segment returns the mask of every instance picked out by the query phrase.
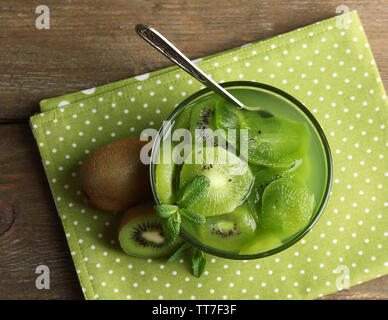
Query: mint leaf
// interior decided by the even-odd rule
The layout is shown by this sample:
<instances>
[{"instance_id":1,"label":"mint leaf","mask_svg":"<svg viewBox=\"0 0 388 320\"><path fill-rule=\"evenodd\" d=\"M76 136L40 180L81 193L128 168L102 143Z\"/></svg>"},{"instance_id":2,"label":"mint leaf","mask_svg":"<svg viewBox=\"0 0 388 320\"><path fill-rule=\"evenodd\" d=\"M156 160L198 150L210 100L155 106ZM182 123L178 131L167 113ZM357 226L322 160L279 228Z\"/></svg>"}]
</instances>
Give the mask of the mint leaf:
<instances>
[{"instance_id":1,"label":"mint leaf","mask_svg":"<svg viewBox=\"0 0 388 320\"><path fill-rule=\"evenodd\" d=\"M177 213L172 215L167 218L162 219L162 226L163 232L167 239L168 240L172 242L172 241L176 240L179 234L181 222L181 217L179 213Z\"/></svg>"},{"instance_id":2,"label":"mint leaf","mask_svg":"<svg viewBox=\"0 0 388 320\"><path fill-rule=\"evenodd\" d=\"M193 222L193 223L202 225L206 223L206 218L202 215L192 210L191 210L183 208L178 211L188 219Z\"/></svg>"},{"instance_id":3,"label":"mint leaf","mask_svg":"<svg viewBox=\"0 0 388 320\"><path fill-rule=\"evenodd\" d=\"M179 199L177 203L181 208L187 208L191 206L197 202L207 191L210 185L210 179L206 176L197 176L182 189L179 192Z\"/></svg>"},{"instance_id":4,"label":"mint leaf","mask_svg":"<svg viewBox=\"0 0 388 320\"><path fill-rule=\"evenodd\" d=\"M205 269L206 263L206 256L204 252L198 249L195 249L195 250L192 257L192 267L194 276L198 278L201 276Z\"/></svg>"},{"instance_id":5,"label":"mint leaf","mask_svg":"<svg viewBox=\"0 0 388 320\"><path fill-rule=\"evenodd\" d=\"M184 243L172 256L168 259L167 264L171 264L171 263L175 262L181 258L182 258L186 251L192 247L191 244L187 243Z\"/></svg>"},{"instance_id":6,"label":"mint leaf","mask_svg":"<svg viewBox=\"0 0 388 320\"><path fill-rule=\"evenodd\" d=\"M158 205L154 206L154 208L158 215L162 218L167 218L177 212L179 208L177 206L173 205L169 205L163 204L165 205Z\"/></svg>"}]
</instances>

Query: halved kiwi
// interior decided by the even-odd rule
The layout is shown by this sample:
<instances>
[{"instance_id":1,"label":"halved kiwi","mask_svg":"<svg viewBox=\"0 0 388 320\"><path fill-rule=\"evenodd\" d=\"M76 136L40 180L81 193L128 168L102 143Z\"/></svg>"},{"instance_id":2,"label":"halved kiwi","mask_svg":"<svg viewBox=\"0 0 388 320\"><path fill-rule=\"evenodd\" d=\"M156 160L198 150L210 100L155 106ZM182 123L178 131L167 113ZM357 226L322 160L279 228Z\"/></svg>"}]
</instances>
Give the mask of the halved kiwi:
<instances>
[{"instance_id":1,"label":"halved kiwi","mask_svg":"<svg viewBox=\"0 0 388 320\"><path fill-rule=\"evenodd\" d=\"M283 238L293 235L307 224L314 210L315 203L314 196L308 188L300 185L287 178L281 178L270 183L263 193L261 213L259 216L262 226L266 229L279 235Z\"/></svg>"},{"instance_id":2,"label":"halved kiwi","mask_svg":"<svg viewBox=\"0 0 388 320\"><path fill-rule=\"evenodd\" d=\"M146 202L127 210L123 216L119 230L119 242L121 247L126 254L137 257L148 258L156 258L168 256L174 252L182 242L180 239L173 242L169 242L164 235L162 229L161 220L154 211L152 202Z\"/></svg>"},{"instance_id":3,"label":"halved kiwi","mask_svg":"<svg viewBox=\"0 0 388 320\"><path fill-rule=\"evenodd\" d=\"M247 162L241 159L234 154L221 147L207 147L195 152L186 159L180 174L179 188L183 188L198 175L206 175L210 180L210 186L204 196L189 209L191 209L205 216L212 216L232 212L246 197L251 187L253 178Z\"/></svg>"},{"instance_id":4,"label":"halved kiwi","mask_svg":"<svg viewBox=\"0 0 388 320\"><path fill-rule=\"evenodd\" d=\"M231 251L238 250L246 243L250 241L254 236L256 228L256 222L246 206L239 206L231 213L214 217L207 218L205 225L197 226L199 237L204 244L216 248Z\"/></svg>"}]
</instances>

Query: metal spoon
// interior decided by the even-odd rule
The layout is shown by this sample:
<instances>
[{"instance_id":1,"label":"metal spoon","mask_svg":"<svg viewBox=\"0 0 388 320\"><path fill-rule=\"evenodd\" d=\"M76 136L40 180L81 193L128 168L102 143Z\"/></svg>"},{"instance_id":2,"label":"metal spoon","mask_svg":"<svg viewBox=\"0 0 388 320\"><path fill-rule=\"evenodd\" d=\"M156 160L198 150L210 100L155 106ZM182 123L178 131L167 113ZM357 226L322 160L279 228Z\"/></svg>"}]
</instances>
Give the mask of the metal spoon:
<instances>
[{"instance_id":1,"label":"metal spoon","mask_svg":"<svg viewBox=\"0 0 388 320\"><path fill-rule=\"evenodd\" d=\"M209 77L193 63L170 42L154 28L141 24L137 24L135 29L139 36L181 68L196 79L231 103L242 109L257 111L263 117L273 117L273 114L258 107L247 107L216 82Z\"/></svg>"}]
</instances>

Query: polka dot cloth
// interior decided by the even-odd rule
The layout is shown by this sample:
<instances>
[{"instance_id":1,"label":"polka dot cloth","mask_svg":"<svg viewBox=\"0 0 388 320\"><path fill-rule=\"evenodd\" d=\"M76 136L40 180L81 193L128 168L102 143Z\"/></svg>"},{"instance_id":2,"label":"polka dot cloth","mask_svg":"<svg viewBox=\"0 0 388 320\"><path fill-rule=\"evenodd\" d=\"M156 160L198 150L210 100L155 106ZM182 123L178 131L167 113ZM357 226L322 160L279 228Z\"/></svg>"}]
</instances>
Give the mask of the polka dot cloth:
<instances>
[{"instance_id":1,"label":"polka dot cloth","mask_svg":"<svg viewBox=\"0 0 388 320\"><path fill-rule=\"evenodd\" d=\"M83 204L79 184L79 169L83 159L97 147L124 137L139 135L142 129L149 127L158 128L177 104L201 87L199 83L180 70L174 67L80 92L42 101L40 114L31 117L31 123L85 297L89 299L312 299L341 289L346 279L351 286L385 274L388 270L387 243L388 236L387 179L388 174L387 97L365 35L356 13L351 12L349 29L338 29L334 18L273 38L198 60L199 65L219 82L235 80L258 81L278 87L292 94L311 110L326 132L334 157L334 178L332 194L322 217L310 233L297 244L279 254L264 259L248 261L232 261L208 255L206 271L199 280L191 275L190 259L186 258L167 266L163 260L139 259L127 256L120 250L117 241L117 228L121 215L101 212Z\"/></svg>"}]
</instances>

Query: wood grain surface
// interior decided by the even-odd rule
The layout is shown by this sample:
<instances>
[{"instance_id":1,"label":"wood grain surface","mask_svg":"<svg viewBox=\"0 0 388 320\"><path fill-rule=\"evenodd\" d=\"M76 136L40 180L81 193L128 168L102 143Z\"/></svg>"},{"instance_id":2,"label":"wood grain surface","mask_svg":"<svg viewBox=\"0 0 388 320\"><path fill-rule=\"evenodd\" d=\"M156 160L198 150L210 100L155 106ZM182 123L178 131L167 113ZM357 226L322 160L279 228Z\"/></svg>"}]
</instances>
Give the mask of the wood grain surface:
<instances>
[{"instance_id":1,"label":"wood grain surface","mask_svg":"<svg viewBox=\"0 0 388 320\"><path fill-rule=\"evenodd\" d=\"M357 10L365 29L384 84L388 86L388 1L286 1L255 1L251 0L229 1L177 1L111 0L43 1L50 8L50 30L39 30L35 28L35 8L43 2L31 0L1 1L0 6L0 299L82 299L82 294L62 229L41 163L38 151L27 123L28 117L38 111L38 102L42 99L100 85L169 66L171 63L138 38L133 30L136 23L150 24L160 30L192 59L201 57L257 40L273 36L334 16L338 5L345 4L352 10ZM388 275L322 298L327 299L388 299ZM35 268L41 264L49 265L51 272L50 290L36 290L35 285Z\"/></svg>"}]
</instances>

